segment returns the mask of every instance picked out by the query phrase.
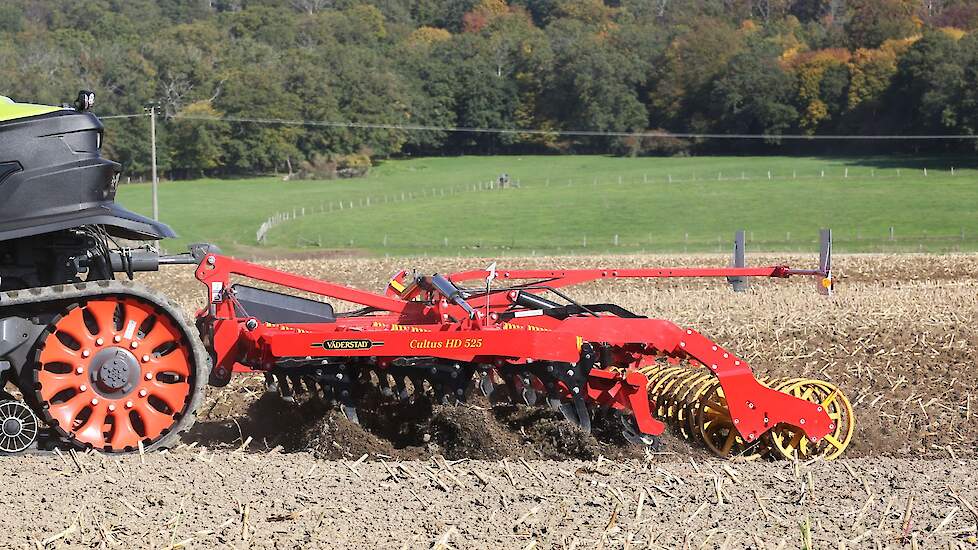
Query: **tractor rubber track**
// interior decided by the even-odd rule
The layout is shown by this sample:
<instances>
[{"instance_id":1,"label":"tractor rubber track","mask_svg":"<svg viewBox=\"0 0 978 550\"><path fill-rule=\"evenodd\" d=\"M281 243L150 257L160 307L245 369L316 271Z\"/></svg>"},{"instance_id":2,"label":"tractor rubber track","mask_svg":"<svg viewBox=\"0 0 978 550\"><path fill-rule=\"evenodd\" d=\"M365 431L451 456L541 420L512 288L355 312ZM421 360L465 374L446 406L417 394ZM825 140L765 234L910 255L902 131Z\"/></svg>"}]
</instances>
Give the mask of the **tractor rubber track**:
<instances>
[{"instance_id":1,"label":"tractor rubber track","mask_svg":"<svg viewBox=\"0 0 978 550\"><path fill-rule=\"evenodd\" d=\"M114 296L133 296L151 302L170 316L184 334L194 366L196 385L192 390L189 403L181 417L167 433L142 450L153 451L172 447L178 443L181 435L189 430L196 421L198 410L202 402L210 371L211 360L200 339L196 328L187 322L182 311L170 303L165 296L131 281L96 281L10 291L0 293L0 316L6 311L16 314L26 308L36 312L60 314L66 307L99 297ZM52 432L57 433L65 444L76 447L81 446L64 436L60 429L52 428ZM39 418L50 425L51 418L47 411L34 409ZM25 396L34 394L33 388L22 388ZM118 452L113 454L126 454Z\"/></svg>"}]
</instances>

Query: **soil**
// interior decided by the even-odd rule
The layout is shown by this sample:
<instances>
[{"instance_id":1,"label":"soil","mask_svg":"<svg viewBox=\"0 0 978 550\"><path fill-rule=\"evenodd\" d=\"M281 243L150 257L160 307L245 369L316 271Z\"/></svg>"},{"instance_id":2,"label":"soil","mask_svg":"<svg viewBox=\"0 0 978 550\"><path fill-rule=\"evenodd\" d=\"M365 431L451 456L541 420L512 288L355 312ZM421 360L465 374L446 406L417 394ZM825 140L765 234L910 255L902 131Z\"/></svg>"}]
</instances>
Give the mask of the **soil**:
<instances>
[{"instance_id":1,"label":"soil","mask_svg":"<svg viewBox=\"0 0 978 550\"><path fill-rule=\"evenodd\" d=\"M322 460L308 453L209 451L197 446L160 454L102 458L96 455L28 456L0 460L0 499L7 503L0 517L0 547L22 548L93 547L114 548L230 547L235 548L725 548L802 548L808 535L814 548L975 548L976 517L967 508L978 504L978 462L969 460L849 459L826 463L679 461L675 455L654 456L647 460L583 461L465 460L384 461Z\"/></svg>"},{"instance_id":2,"label":"soil","mask_svg":"<svg viewBox=\"0 0 978 550\"><path fill-rule=\"evenodd\" d=\"M205 408L199 421L185 439L213 448L234 449L248 436L263 450L279 447L286 452L307 451L321 460L356 459L366 453L372 461L382 457L401 460L422 459L438 454L450 459L492 459L513 458L563 460L569 459L594 460L599 456L614 459L639 458L644 457L644 449L626 443L610 418L596 417L592 431L588 434L567 421L558 413L542 407L492 404L483 396L469 396L466 402L458 405L434 405L424 397L405 403L382 401L376 396L368 396L358 410L359 424L352 422L341 411L314 400L302 400L297 404L286 403L276 394L264 394L263 379L248 377L237 380L222 392L226 398Z\"/></svg>"}]
</instances>

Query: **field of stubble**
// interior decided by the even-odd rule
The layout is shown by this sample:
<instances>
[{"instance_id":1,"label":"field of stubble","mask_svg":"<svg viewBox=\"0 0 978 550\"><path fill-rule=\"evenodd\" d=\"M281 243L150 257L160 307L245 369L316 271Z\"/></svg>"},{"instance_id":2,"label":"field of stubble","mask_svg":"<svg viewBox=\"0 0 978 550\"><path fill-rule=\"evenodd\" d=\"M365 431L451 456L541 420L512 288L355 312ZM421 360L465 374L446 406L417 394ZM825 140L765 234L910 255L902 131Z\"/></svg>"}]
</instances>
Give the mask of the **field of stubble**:
<instances>
[{"instance_id":1,"label":"field of stubble","mask_svg":"<svg viewBox=\"0 0 978 550\"><path fill-rule=\"evenodd\" d=\"M978 389L974 347L978 342L978 256L838 256L836 296L818 297L810 280L756 281L750 293L735 294L721 281L631 281L581 287L576 295L583 302L613 302L639 313L695 328L747 359L759 375L820 377L841 386L854 403L858 429L844 459L829 463L717 462L693 444L668 436L666 453L642 456L623 452L604 441L583 441L562 456L532 440L536 432L492 424L493 433L515 445L478 448L478 456L467 456L437 434L408 449L388 431L314 424L297 431L290 421L306 423L297 412L259 406L260 385L248 380L211 392L199 426L182 447L164 455L119 458L36 456L0 460L0 496L8 505L0 520L0 546L280 547L533 548L800 548L809 537L814 548L973 547L978 523L978 462L976 458ZM489 262L440 258L431 260L324 259L273 262L281 269L379 291L398 268L448 272ZM726 257L626 256L514 259L500 267L610 267L723 265ZM145 277L140 281L165 292L189 312L199 306L202 288L187 270ZM805 268L810 258L755 256L752 265L785 262ZM301 435L317 435L303 447Z\"/></svg>"}]
</instances>

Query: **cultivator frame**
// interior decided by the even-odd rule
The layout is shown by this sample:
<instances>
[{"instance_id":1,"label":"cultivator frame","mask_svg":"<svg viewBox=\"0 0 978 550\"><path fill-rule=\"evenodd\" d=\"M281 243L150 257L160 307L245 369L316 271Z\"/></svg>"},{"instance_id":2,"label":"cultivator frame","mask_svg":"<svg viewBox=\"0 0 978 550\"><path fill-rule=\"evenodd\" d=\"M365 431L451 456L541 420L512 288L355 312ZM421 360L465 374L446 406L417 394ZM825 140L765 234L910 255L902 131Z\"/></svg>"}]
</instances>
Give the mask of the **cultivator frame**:
<instances>
[{"instance_id":1,"label":"cultivator frame","mask_svg":"<svg viewBox=\"0 0 978 550\"><path fill-rule=\"evenodd\" d=\"M271 385L290 398L296 393L307 393L333 400L355 421L361 384L374 382L387 395L433 394L439 403L462 401L475 383L488 396L503 386L512 400L532 404L544 401L583 429L589 429L594 411L612 412L623 419L623 433L630 441L651 443L666 427L653 416L659 404L649 394L649 375L664 365L686 364L705 369L715 378L731 425L718 449L724 454L754 444L778 425L791 430L792 451L798 452L801 437L814 445L828 437L832 452L849 443L837 440L839 418L830 417L823 403L775 390L756 380L748 363L692 329L680 327L667 320L645 318L611 304L580 304L559 290L565 287L600 280L640 278L727 278L736 290L743 290L749 277L787 278L793 276L815 276L821 292L831 292L831 232L823 230L819 268L800 271L784 265L748 267L743 264L743 232L735 240L734 267L556 270L481 270L426 276L402 271L392 278L384 295L283 272L217 254L206 254L196 270L196 278L207 286L208 306L198 313L198 328L213 356L212 385L226 385L233 372L265 372ZM243 278L317 296L304 298L234 282ZM337 314L319 299L343 302L359 308ZM475 281L482 283L476 289L462 286ZM555 295L559 302L542 295Z\"/></svg>"}]
</instances>

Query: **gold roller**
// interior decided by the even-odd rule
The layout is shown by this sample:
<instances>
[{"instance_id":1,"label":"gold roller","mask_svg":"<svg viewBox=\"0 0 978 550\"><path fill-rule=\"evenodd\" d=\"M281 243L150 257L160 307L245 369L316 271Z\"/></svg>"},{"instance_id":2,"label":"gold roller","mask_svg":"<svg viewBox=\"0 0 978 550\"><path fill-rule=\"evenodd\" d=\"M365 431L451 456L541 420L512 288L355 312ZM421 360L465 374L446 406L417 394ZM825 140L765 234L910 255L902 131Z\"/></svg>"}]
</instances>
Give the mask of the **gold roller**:
<instances>
[{"instance_id":1,"label":"gold roller","mask_svg":"<svg viewBox=\"0 0 978 550\"><path fill-rule=\"evenodd\" d=\"M779 426L769 432L767 438L772 449L779 455L784 458L805 460L818 457L828 460L838 457L851 443L855 425L853 410L851 404L839 388L828 382L811 379L795 379L790 383L782 385L778 390L820 405L832 421L832 432L816 442L810 441L801 429L791 426Z\"/></svg>"},{"instance_id":2,"label":"gold roller","mask_svg":"<svg viewBox=\"0 0 978 550\"><path fill-rule=\"evenodd\" d=\"M727 458L736 456L750 458L765 456L806 459L818 456L829 459L839 456L850 443L854 429L854 417L850 403L837 387L828 382L796 377L771 378L759 376L758 381L765 386L821 405L833 421L833 431L820 441L813 443L805 437L800 429L792 426L777 426L756 442L745 441L735 428L730 417L722 387L711 371L698 363L680 364L659 364L644 367L638 371L648 378L648 391L655 405L655 414L674 426L681 436L689 440L698 439L715 455Z\"/></svg>"},{"instance_id":3,"label":"gold roller","mask_svg":"<svg viewBox=\"0 0 978 550\"><path fill-rule=\"evenodd\" d=\"M696 414L696 424L699 436L707 447L717 456L726 458L737 456L748 458L755 458L766 455L770 451L762 440L751 442L746 441L735 428L728 409L722 386L718 382L701 398Z\"/></svg>"}]
</instances>

